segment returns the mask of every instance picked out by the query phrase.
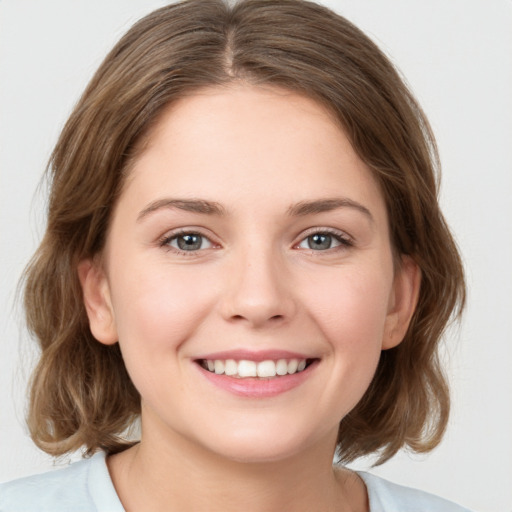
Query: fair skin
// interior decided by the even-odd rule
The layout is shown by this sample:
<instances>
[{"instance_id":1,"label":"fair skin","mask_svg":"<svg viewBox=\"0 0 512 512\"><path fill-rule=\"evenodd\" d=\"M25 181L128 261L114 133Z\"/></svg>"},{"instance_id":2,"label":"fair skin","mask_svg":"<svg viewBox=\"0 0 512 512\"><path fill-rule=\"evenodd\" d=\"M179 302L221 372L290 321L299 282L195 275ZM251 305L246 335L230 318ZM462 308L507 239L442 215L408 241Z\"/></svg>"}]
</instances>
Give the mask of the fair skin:
<instances>
[{"instance_id":1,"label":"fair skin","mask_svg":"<svg viewBox=\"0 0 512 512\"><path fill-rule=\"evenodd\" d=\"M373 377L381 351L395 346L402 341L416 303L420 278L416 265L408 257L395 266L383 196L369 171L355 153L345 135L324 108L304 96L277 89L238 85L227 88L209 88L180 101L167 110L150 136L148 145L135 162L114 211L102 258L82 261L79 272L92 333L102 344L120 343L127 369L142 398L142 441L131 449L107 459L113 482L126 510L179 511L198 510L293 511L369 510L364 484L353 472L333 469L332 462L339 422L359 401Z\"/></svg>"}]
</instances>

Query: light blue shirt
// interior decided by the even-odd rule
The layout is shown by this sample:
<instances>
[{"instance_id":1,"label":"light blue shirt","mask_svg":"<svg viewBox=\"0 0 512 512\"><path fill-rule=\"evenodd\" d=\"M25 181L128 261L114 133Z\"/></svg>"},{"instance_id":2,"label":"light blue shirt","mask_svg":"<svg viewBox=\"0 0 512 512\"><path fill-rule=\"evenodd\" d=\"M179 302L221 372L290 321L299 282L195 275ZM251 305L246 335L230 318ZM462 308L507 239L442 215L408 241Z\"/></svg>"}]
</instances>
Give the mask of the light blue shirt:
<instances>
[{"instance_id":1,"label":"light blue shirt","mask_svg":"<svg viewBox=\"0 0 512 512\"><path fill-rule=\"evenodd\" d=\"M84 459L65 468L0 484L0 512L125 512L117 495L108 471L104 452L99 452L89 459ZM365 472L359 472L367 487L371 512L469 512L468 510L436 496L417 490L397 485Z\"/></svg>"}]
</instances>

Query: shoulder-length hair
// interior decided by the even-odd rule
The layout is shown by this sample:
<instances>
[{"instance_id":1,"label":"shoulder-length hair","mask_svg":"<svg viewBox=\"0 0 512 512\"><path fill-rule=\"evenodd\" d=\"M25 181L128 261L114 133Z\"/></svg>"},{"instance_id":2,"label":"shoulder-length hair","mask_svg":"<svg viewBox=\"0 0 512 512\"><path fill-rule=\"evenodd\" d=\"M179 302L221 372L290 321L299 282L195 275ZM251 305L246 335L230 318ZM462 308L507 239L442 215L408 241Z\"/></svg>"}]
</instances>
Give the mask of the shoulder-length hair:
<instances>
[{"instance_id":1,"label":"shoulder-length hair","mask_svg":"<svg viewBox=\"0 0 512 512\"><path fill-rule=\"evenodd\" d=\"M450 319L461 312L465 295L463 270L459 254L438 206L438 158L434 138L423 112L389 60L369 38L347 20L324 7L302 0L243 0L232 5L220 0L189 0L159 9L136 23L106 57L77 104L61 134L47 169L51 184L46 234L26 271L25 303L28 326L40 343L41 356L32 378L28 422L33 441L48 453L57 455L83 447L88 455L99 449L115 454L130 445L122 434L140 414L140 398L126 371L118 345L106 346L94 340L89 328L77 272L78 262L101 253L114 204L133 160L141 152L145 136L167 106L201 88L235 82L271 85L302 93L326 106L339 122L355 150L380 185L387 206L393 247L397 255L410 255L421 269L422 281L418 305L404 340L395 348L383 352L374 379L361 401L340 423L337 450L343 462L378 451L382 463L406 445L416 451L427 451L439 444L449 417L449 393L438 355L439 340Z\"/></svg>"}]
</instances>

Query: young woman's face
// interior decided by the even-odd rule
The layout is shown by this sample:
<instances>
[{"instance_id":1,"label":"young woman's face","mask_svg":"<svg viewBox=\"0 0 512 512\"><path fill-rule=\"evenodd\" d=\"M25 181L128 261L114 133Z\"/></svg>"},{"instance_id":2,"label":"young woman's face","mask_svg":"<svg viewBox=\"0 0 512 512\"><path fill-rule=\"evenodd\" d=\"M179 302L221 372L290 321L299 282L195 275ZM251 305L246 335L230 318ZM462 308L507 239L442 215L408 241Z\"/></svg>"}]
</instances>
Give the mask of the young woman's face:
<instances>
[{"instance_id":1,"label":"young woman's face","mask_svg":"<svg viewBox=\"0 0 512 512\"><path fill-rule=\"evenodd\" d=\"M306 97L282 90L239 86L208 89L180 101L167 111L152 134L147 148L136 162L114 211L101 268L83 281L93 333L104 343L119 341L127 369L142 398L143 440L153 438L202 448L234 460L261 461L287 457L324 442L333 448L339 422L361 399L374 374L381 350L397 344L403 335L401 306L413 282L395 274L385 204L378 186L338 126L321 106Z\"/></svg>"}]
</instances>

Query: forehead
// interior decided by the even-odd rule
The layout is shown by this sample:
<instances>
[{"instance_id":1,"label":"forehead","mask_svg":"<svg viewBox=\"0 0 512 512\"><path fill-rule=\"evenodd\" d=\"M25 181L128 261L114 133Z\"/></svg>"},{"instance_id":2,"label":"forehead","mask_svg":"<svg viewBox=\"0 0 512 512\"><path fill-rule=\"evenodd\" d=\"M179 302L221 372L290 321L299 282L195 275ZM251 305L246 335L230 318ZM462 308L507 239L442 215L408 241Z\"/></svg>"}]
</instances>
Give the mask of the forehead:
<instances>
[{"instance_id":1,"label":"forehead","mask_svg":"<svg viewBox=\"0 0 512 512\"><path fill-rule=\"evenodd\" d=\"M324 106L306 96L283 89L242 85L207 88L179 100L165 111L148 135L144 149L133 164L123 195L135 190L138 197L150 201L160 194L168 193L180 197L197 197L230 203L234 206L239 203L247 204L254 200L266 203L295 203L313 196L328 197L351 194L353 200L382 203L381 194L369 170L357 155L339 124Z\"/></svg>"},{"instance_id":2,"label":"forehead","mask_svg":"<svg viewBox=\"0 0 512 512\"><path fill-rule=\"evenodd\" d=\"M265 147L260 149L269 150L283 140L275 137L277 130L281 127L281 135L295 138L302 136L310 139L314 128L312 120L333 132L343 132L341 124L334 114L324 105L303 94L273 85L253 85L246 83L233 83L222 86L208 86L195 90L175 101L163 110L140 142L141 150L137 152L137 160L147 152L158 147L162 148L162 141L171 150L182 143L184 139L192 135L196 140L222 142L233 148L242 137L248 138L256 150L256 144L263 139L265 133L272 136L267 138ZM222 130L230 132L230 139L219 140L211 135L221 135ZM291 131L288 121L293 119L309 122L296 124ZM270 145L269 138L273 139L274 144Z\"/></svg>"}]
</instances>

